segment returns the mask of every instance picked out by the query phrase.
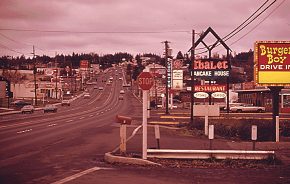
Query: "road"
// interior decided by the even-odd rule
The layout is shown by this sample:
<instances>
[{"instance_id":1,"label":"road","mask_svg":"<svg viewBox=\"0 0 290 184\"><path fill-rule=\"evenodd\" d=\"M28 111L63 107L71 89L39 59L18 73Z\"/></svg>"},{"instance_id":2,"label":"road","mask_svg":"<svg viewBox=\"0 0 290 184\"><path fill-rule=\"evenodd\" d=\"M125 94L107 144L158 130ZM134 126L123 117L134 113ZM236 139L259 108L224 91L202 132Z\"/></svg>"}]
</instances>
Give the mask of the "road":
<instances>
[{"instance_id":1,"label":"road","mask_svg":"<svg viewBox=\"0 0 290 184\"><path fill-rule=\"evenodd\" d=\"M201 168L168 168L162 167L158 168L117 165L106 164L103 159L105 153L113 150L119 142L119 129L115 122L115 118L116 114L128 115L141 118L142 112L141 113L142 106L129 90L125 89L124 101L118 99L120 90L123 89L122 85L122 81L118 79L121 75L116 76L114 73L109 72L101 78L107 78L113 75L114 79L112 85L107 85L98 80L98 86L104 86L104 90L93 89L93 86L89 87L90 99L85 99L81 97L72 102L70 107L66 107L59 106L58 113L45 113L38 111L32 114L18 114L2 117L0 124L0 184L6 184L33 183L42 184L51 183L58 184L67 182L71 184L76 183L127 183L156 183L160 184L193 183L285 183L289 182L289 177L285 180L289 171L289 167L268 168L263 169ZM134 146L140 147L140 143L135 141Z\"/></svg>"}]
</instances>

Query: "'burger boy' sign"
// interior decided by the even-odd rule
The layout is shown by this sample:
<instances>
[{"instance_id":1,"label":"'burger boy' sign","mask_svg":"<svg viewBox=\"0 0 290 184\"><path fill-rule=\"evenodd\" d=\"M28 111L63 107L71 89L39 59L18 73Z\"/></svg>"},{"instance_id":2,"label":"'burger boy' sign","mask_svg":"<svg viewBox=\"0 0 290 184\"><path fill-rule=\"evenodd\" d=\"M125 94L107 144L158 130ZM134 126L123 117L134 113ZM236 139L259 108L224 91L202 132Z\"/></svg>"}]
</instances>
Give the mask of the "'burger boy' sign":
<instances>
[{"instance_id":1,"label":"'burger boy' sign","mask_svg":"<svg viewBox=\"0 0 290 184\"><path fill-rule=\"evenodd\" d=\"M259 41L255 43L254 60L254 68L255 84L263 86L290 86L290 41Z\"/></svg>"}]
</instances>

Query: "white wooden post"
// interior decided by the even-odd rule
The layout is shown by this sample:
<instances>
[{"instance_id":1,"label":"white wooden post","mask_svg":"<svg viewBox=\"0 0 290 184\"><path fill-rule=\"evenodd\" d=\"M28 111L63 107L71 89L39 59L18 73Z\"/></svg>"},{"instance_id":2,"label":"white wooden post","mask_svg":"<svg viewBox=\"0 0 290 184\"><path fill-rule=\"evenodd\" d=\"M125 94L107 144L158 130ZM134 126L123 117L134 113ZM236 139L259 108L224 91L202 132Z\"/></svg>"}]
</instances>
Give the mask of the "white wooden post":
<instances>
[{"instance_id":1,"label":"white wooden post","mask_svg":"<svg viewBox=\"0 0 290 184\"><path fill-rule=\"evenodd\" d=\"M209 130L208 125L208 116L205 116L205 128L204 132L205 130L205 135L208 135L208 128Z\"/></svg>"},{"instance_id":2,"label":"white wooden post","mask_svg":"<svg viewBox=\"0 0 290 184\"><path fill-rule=\"evenodd\" d=\"M125 154L126 152L126 124L121 124L120 127L120 142L121 140L120 145L120 152L121 154Z\"/></svg>"},{"instance_id":3,"label":"white wooden post","mask_svg":"<svg viewBox=\"0 0 290 184\"><path fill-rule=\"evenodd\" d=\"M142 157L143 159L147 159L147 106L148 90L143 90L143 124L142 122L143 130L143 136L142 143L143 141L142 152Z\"/></svg>"},{"instance_id":4,"label":"white wooden post","mask_svg":"<svg viewBox=\"0 0 290 184\"><path fill-rule=\"evenodd\" d=\"M279 116L276 116L276 142L279 142Z\"/></svg>"}]
</instances>

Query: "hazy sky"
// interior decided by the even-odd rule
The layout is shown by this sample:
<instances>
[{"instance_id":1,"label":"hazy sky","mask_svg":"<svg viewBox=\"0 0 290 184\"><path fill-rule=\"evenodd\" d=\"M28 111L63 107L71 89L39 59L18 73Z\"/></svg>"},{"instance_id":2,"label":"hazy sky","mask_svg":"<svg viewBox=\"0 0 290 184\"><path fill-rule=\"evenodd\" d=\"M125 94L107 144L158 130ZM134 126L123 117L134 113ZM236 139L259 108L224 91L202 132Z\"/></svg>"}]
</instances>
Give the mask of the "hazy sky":
<instances>
[{"instance_id":1,"label":"hazy sky","mask_svg":"<svg viewBox=\"0 0 290 184\"><path fill-rule=\"evenodd\" d=\"M173 50L174 56L179 51L186 53L191 46L191 32L193 28L198 34L211 26L221 38L231 32L263 4L266 0L0 0L0 55L9 55L18 56L24 53L27 57L32 51L32 45L36 45L36 54L54 56L55 52L67 54L72 52L85 53L93 52L101 54L120 52L128 52L134 54L148 52L162 54L164 46L161 42L167 40L171 42L170 46ZM233 51L239 52L251 50L256 40L290 40L290 0L277 0L272 6L242 31L226 42ZM206 41L210 45L213 41L210 36ZM231 44L246 34L248 34L235 44ZM220 47L214 50L220 53L224 50ZM274 1L270 0L265 7ZM22 30L38 30L37 32ZM50 31L61 31L59 32L48 32ZM196 39L200 36L196 35Z\"/></svg>"}]
</instances>

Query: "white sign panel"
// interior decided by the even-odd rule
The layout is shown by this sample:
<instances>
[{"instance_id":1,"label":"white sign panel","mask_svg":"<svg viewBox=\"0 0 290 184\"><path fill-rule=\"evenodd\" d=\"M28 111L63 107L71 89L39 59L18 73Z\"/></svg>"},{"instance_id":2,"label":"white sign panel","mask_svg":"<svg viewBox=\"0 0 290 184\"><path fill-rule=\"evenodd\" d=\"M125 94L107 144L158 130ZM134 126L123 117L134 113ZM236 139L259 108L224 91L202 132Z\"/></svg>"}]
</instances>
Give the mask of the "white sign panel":
<instances>
[{"instance_id":1,"label":"white sign panel","mask_svg":"<svg viewBox=\"0 0 290 184\"><path fill-rule=\"evenodd\" d=\"M209 137L208 135L209 139L212 139L210 140L214 139L214 125L209 125Z\"/></svg>"},{"instance_id":2,"label":"white sign panel","mask_svg":"<svg viewBox=\"0 0 290 184\"><path fill-rule=\"evenodd\" d=\"M193 110L193 115L196 116L219 116L220 114L220 110L219 105L194 105Z\"/></svg>"},{"instance_id":3,"label":"white sign panel","mask_svg":"<svg viewBox=\"0 0 290 184\"><path fill-rule=\"evenodd\" d=\"M182 90L183 88L183 80L173 80L172 83L172 89L177 90Z\"/></svg>"},{"instance_id":4,"label":"white sign panel","mask_svg":"<svg viewBox=\"0 0 290 184\"><path fill-rule=\"evenodd\" d=\"M173 80L183 80L183 70L173 70Z\"/></svg>"},{"instance_id":5,"label":"white sign panel","mask_svg":"<svg viewBox=\"0 0 290 184\"><path fill-rule=\"evenodd\" d=\"M252 137L251 135L252 140L257 140L257 125L252 125Z\"/></svg>"},{"instance_id":6,"label":"white sign panel","mask_svg":"<svg viewBox=\"0 0 290 184\"><path fill-rule=\"evenodd\" d=\"M196 92L195 94L194 92L194 97L197 98L205 98L209 97L209 94L204 92Z\"/></svg>"},{"instance_id":7,"label":"white sign panel","mask_svg":"<svg viewBox=\"0 0 290 184\"><path fill-rule=\"evenodd\" d=\"M214 92L214 94L213 92L211 96L214 98L221 99L226 97L226 93L220 92Z\"/></svg>"}]
</instances>

